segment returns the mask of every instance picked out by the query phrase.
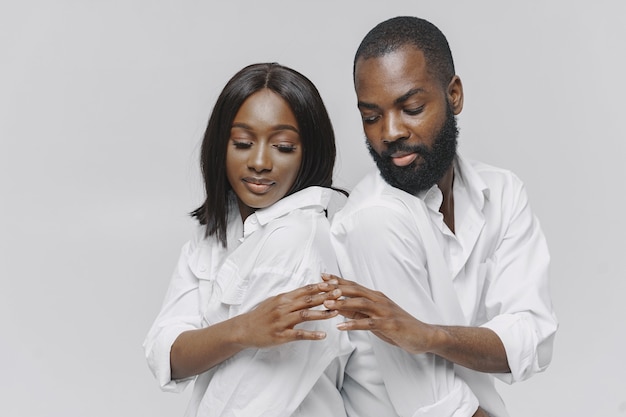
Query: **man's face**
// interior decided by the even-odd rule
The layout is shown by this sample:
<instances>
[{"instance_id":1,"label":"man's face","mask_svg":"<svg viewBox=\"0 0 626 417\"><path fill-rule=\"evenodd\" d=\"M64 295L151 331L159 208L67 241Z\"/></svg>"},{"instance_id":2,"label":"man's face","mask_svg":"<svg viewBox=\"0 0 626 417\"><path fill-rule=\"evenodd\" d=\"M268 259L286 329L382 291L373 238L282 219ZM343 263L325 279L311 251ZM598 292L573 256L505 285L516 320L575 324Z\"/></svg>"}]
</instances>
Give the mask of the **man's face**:
<instances>
[{"instance_id":1,"label":"man's face","mask_svg":"<svg viewBox=\"0 0 626 417\"><path fill-rule=\"evenodd\" d=\"M393 186L413 194L429 188L440 180L450 167L456 151L457 130L455 116L462 109L462 85L456 76L446 90L427 70L426 63L422 52L411 46L407 46L381 57L358 60L355 71L355 88L369 150L385 180Z\"/></svg>"}]
</instances>

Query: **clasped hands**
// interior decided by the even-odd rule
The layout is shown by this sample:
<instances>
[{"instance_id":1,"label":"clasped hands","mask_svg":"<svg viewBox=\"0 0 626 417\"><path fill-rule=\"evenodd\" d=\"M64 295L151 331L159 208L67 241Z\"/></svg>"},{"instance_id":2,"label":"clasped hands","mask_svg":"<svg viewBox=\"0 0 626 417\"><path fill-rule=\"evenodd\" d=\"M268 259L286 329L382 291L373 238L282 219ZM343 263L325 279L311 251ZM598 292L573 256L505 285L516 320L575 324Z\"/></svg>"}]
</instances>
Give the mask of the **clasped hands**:
<instances>
[{"instance_id":1,"label":"clasped hands","mask_svg":"<svg viewBox=\"0 0 626 417\"><path fill-rule=\"evenodd\" d=\"M328 319L340 315L348 319L336 326L341 331L354 331L363 330L370 331L378 337L411 353L423 353L431 350L437 334L437 328L417 320L381 292L372 290L352 281L346 280L333 275L323 274L321 283L313 284L269 298L248 313L246 331L249 347L267 347L298 340L323 340L326 336L325 332L302 329L294 326L303 322Z\"/></svg>"}]
</instances>

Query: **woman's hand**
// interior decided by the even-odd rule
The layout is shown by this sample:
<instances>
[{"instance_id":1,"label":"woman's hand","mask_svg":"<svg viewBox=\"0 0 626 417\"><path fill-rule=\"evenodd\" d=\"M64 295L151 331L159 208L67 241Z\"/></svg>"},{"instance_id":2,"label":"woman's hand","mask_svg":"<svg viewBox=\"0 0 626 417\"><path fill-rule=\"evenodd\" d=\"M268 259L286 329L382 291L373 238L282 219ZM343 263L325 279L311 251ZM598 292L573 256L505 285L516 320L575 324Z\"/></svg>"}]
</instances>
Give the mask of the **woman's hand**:
<instances>
[{"instance_id":1,"label":"woman's hand","mask_svg":"<svg viewBox=\"0 0 626 417\"><path fill-rule=\"evenodd\" d=\"M186 331L179 335L171 347L170 356L171 375L173 379L181 379L202 373L246 348L263 348L300 340L320 340L326 337L325 332L294 328L297 324L308 321L321 320L335 317L339 312L322 309L315 309L326 301L335 300L341 296L336 280L329 280L317 284L313 284L271 297L259 304L254 310L202 329Z\"/></svg>"},{"instance_id":2,"label":"woman's hand","mask_svg":"<svg viewBox=\"0 0 626 417\"><path fill-rule=\"evenodd\" d=\"M271 297L261 303L253 310L237 317L238 326L237 337L244 348L250 347L261 348L273 346L299 340L320 340L326 338L326 333L322 331L313 331L293 327L303 322L328 319L338 315L338 311L315 308L322 305L325 301L338 299L341 295L341 291L337 287L337 280L330 281L313 284Z\"/></svg>"}]
</instances>

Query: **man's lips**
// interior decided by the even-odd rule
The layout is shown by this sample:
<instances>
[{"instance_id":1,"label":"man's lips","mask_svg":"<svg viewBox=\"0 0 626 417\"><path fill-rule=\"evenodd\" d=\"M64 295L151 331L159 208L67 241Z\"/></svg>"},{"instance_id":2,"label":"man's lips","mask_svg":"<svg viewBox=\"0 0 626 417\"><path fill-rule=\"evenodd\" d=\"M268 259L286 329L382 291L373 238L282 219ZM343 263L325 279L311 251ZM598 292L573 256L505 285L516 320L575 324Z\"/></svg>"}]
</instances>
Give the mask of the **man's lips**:
<instances>
[{"instance_id":1,"label":"man's lips","mask_svg":"<svg viewBox=\"0 0 626 417\"><path fill-rule=\"evenodd\" d=\"M248 190L256 194L263 194L267 192L275 183L275 181L263 178L246 177L242 179L242 181Z\"/></svg>"},{"instance_id":2,"label":"man's lips","mask_svg":"<svg viewBox=\"0 0 626 417\"><path fill-rule=\"evenodd\" d=\"M390 157L394 165L399 166L407 166L411 164L418 156L417 152L408 152L394 152Z\"/></svg>"}]
</instances>

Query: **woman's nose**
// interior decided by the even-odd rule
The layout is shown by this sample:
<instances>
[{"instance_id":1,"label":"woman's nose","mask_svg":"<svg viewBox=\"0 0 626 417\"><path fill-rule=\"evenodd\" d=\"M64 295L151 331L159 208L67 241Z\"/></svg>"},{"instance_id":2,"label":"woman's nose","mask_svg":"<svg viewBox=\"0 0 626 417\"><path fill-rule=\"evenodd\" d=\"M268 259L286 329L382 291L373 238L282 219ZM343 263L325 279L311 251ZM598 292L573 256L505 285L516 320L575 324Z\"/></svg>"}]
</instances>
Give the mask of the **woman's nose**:
<instances>
[{"instance_id":1,"label":"woman's nose","mask_svg":"<svg viewBox=\"0 0 626 417\"><path fill-rule=\"evenodd\" d=\"M259 144L258 146L254 147L252 151L248 160L248 167L258 172L266 171L272 169L272 162L270 153L270 149L269 145L265 144Z\"/></svg>"}]
</instances>

